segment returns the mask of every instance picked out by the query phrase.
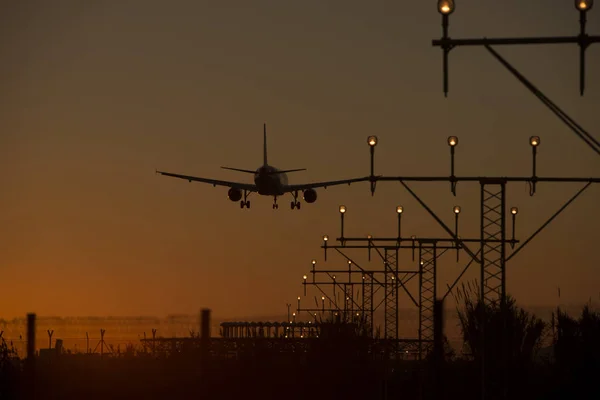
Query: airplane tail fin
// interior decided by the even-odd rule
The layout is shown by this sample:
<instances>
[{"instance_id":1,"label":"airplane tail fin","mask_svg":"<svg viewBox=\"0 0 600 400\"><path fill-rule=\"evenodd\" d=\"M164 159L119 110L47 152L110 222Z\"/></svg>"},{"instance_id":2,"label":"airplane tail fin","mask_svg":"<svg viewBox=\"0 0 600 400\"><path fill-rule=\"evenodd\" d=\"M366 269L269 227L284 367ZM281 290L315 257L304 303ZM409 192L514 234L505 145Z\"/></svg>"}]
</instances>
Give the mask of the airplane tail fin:
<instances>
[{"instance_id":1,"label":"airplane tail fin","mask_svg":"<svg viewBox=\"0 0 600 400\"><path fill-rule=\"evenodd\" d=\"M268 165L267 162L267 142L266 127L266 123L264 123L264 151L263 155L264 157L263 164L264 166Z\"/></svg>"}]
</instances>

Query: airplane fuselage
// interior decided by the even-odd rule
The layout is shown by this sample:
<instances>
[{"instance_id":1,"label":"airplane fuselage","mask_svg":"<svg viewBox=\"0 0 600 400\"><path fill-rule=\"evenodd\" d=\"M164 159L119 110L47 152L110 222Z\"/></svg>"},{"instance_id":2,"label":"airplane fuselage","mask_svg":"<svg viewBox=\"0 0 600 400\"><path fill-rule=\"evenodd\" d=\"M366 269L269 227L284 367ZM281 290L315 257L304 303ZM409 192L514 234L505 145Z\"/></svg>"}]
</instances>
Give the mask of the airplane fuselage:
<instances>
[{"instance_id":1,"label":"airplane fuselage","mask_svg":"<svg viewBox=\"0 0 600 400\"><path fill-rule=\"evenodd\" d=\"M288 179L286 174L281 172L276 168L268 165L264 165L257 169L254 177L254 181L260 195L273 196L282 196L285 192L285 188L288 184Z\"/></svg>"}]
</instances>

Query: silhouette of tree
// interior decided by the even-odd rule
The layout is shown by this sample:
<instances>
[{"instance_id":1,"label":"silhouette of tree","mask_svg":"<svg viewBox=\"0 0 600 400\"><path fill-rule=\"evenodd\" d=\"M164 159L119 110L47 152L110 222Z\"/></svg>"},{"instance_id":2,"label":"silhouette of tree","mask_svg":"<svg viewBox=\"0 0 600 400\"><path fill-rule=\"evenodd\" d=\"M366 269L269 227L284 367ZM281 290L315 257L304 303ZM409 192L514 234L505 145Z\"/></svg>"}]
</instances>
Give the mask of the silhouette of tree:
<instances>
[{"instance_id":1,"label":"silhouette of tree","mask_svg":"<svg viewBox=\"0 0 600 400\"><path fill-rule=\"evenodd\" d=\"M485 353L487 359L497 360L501 359L504 339L506 346L506 353L509 363L515 365L524 365L531 362L541 346L543 337L547 331L547 324L534 315L517 306L516 301L513 297L507 295L506 304L505 322L502 313L501 305L498 301L487 305L481 304L479 290L477 285L463 285L457 289L457 299L459 303L457 310L464 341L468 348L472 357L478 360L481 351L482 327L485 333ZM503 338L501 332L506 332Z\"/></svg>"},{"instance_id":2,"label":"silhouette of tree","mask_svg":"<svg viewBox=\"0 0 600 400\"><path fill-rule=\"evenodd\" d=\"M552 315L554 355L556 364L555 379L557 386L557 393L572 396L589 396L593 393L600 395L596 380L600 373L600 313L592 311L588 304L582 310L579 319L575 319L557 307L556 313Z\"/></svg>"}]
</instances>

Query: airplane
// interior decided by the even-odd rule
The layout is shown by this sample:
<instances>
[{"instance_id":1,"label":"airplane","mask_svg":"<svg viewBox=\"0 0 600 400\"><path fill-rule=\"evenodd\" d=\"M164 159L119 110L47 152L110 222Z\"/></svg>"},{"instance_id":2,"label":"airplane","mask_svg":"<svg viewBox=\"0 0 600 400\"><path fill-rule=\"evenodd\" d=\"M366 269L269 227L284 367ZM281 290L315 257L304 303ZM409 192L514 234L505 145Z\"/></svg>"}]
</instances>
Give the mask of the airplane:
<instances>
[{"instance_id":1,"label":"airplane","mask_svg":"<svg viewBox=\"0 0 600 400\"><path fill-rule=\"evenodd\" d=\"M300 209L300 203L298 200L299 191L303 193L303 198L306 203L314 203L317 198L316 188L347 184L363 181L368 181L370 177L357 178L351 179L333 181L302 184L288 184L287 173L302 171L306 168L296 169L280 170L268 164L267 159L267 145L266 122L264 125L264 138L263 165L254 171L245 169L226 167L221 168L255 175L254 176L254 184L242 183L211 179L178 174L156 170L157 174L188 180L190 182L195 181L210 184L214 186L222 186L229 187L228 198L233 202L240 201L240 208L250 208L250 202L247 197L254 192L264 196L270 196L274 197L273 209L278 209L277 198L288 193L292 194L294 199L291 203L291 209Z\"/></svg>"}]
</instances>

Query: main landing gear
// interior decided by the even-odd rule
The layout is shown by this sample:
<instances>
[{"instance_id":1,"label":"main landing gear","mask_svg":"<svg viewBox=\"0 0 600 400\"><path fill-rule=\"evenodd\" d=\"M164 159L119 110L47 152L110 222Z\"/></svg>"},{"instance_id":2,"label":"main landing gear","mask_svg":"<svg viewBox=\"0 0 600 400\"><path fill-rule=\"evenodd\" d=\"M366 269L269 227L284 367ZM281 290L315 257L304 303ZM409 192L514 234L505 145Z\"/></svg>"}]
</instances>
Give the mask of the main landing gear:
<instances>
[{"instance_id":1,"label":"main landing gear","mask_svg":"<svg viewBox=\"0 0 600 400\"><path fill-rule=\"evenodd\" d=\"M277 196L274 196L274 200L273 209L278 209L277 198Z\"/></svg>"},{"instance_id":2,"label":"main landing gear","mask_svg":"<svg viewBox=\"0 0 600 400\"><path fill-rule=\"evenodd\" d=\"M244 209L243 208L245 207L249 209L250 207L250 201L247 200L248 194L248 193L245 189L244 191L244 200L240 201L240 208Z\"/></svg>"},{"instance_id":3,"label":"main landing gear","mask_svg":"<svg viewBox=\"0 0 600 400\"><path fill-rule=\"evenodd\" d=\"M291 202L291 208L292 210L296 208L296 209L300 210L301 206L301 204L297 199L298 195L298 191L296 191L293 193L294 199L295 200Z\"/></svg>"}]
</instances>

